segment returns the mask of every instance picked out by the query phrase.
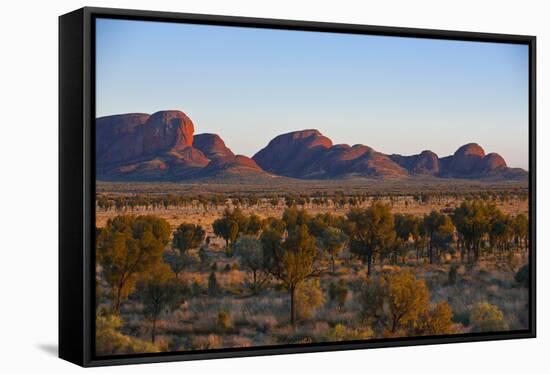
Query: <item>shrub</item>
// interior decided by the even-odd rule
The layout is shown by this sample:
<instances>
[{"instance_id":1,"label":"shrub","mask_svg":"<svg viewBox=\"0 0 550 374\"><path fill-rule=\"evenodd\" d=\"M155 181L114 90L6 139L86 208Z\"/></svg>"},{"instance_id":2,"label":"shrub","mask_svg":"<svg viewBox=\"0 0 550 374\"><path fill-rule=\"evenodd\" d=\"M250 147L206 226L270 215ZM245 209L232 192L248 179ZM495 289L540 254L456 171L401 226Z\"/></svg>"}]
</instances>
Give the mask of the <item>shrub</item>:
<instances>
[{"instance_id":1,"label":"shrub","mask_svg":"<svg viewBox=\"0 0 550 374\"><path fill-rule=\"evenodd\" d=\"M297 288L295 299L297 310L297 315L299 319L308 319L312 317L314 311L318 308L323 305L324 301L325 301L323 293L321 289L319 279L311 279L306 281Z\"/></svg>"},{"instance_id":2,"label":"shrub","mask_svg":"<svg viewBox=\"0 0 550 374\"><path fill-rule=\"evenodd\" d=\"M223 344L222 338L218 335L211 334L206 336L202 335L195 336L192 338L191 347L195 349L201 349L199 350L207 349L211 349L222 348Z\"/></svg>"},{"instance_id":3,"label":"shrub","mask_svg":"<svg viewBox=\"0 0 550 374\"><path fill-rule=\"evenodd\" d=\"M227 311L223 310L219 310L221 311L218 311L217 320L217 326L220 330L224 332L228 331L232 327L232 323L230 315Z\"/></svg>"},{"instance_id":4,"label":"shrub","mask_svg":"<svg viewBox=\"0 0 550 374\"><path fill-rule=\"evenodd\" d=\"M326 340L331 342L336 341L359 340L370 339L373 335L372 331L369 329L362 330L349 328L342 324L336 324L333 328L329 329L325 335Z\"/></svg>"},{"instance_id":5,"label":"shrub","mask_svg":"<svg viewBox=\"0 0 550 374\"><path fill-rule=\"evenodd\" d=\"M384 336L398 336L414 334L429 335L447 333L452 329L452 311L446 302L433 306L429 303L430 295L424 280L418 279L411 270L401 270L394 273L385 274L377 278L369 279L363 292L361 298L363 316L367 322L371 323L378 332Z\"/></svg>"},{"instance_id":6,"label":"shrub","mask_svg":"<svg viewBox=\"0 0 550 374\"><path fill-rule=\"evenodd\" d=\"M420 335L440 335L453 333L455 329L452 321L453 313L451 308L447 302L443 301L436 304L435 306L424 312L416 323L416 332Z\"/></svg>"},{"instance_id":7,"label":"shrub","mask_svg":"<svg viewBox=\"0 0 550 374\"><path fill-rule=\"evenodd\" d=\"M479 332L500 331L508 329L508 325L504 320L504 316L501 310L496 306L485 302L477 304L472 310L470 316L470 323L474 332Z\"/></svg>"},{"instance_id":8,"label":"shrub","mask_svg":"<svg viewBox=\"0 0 550 374\"><path fill-rule=\"evenodd\" d=\"M348 290L343 280L341 279L337 282L330 282L328 293L330 301L335 302L340 310L343 308L347 298Z\"/></svg>"},{"instance_id":9,"label":"shrub","mask_svg":"<svg viewBox=\"0 0 550 374\"><path fill-rule=\"evenodd\" d=\"M96 319L96 352L100 355L123 354L138 353L157 352L158 350L153 344L124 334L119 331L123 324L121 318L115 315L98 315Z\"/></svg>"}]
</instances>

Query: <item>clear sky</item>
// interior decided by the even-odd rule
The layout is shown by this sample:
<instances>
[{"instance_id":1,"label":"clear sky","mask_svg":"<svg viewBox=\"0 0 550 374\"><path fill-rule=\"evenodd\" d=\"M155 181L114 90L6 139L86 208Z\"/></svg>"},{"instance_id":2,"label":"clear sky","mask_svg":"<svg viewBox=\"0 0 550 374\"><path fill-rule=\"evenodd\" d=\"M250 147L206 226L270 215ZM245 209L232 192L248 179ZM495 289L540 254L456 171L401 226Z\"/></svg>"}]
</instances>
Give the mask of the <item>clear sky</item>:
<instances>
[{"instance_id":1,"label":"clear sky","mask_svg":"<svg viewBox=\"0 0 550 374\"><path fill-rule=\"evenodd\" d=\"M337 143L364 144L385 153L415 154L427 148L442 156L452 154L459 146L469 142L478 142L488 152L499 152L510 166L528 168L528 46L522 45L341 34L152 22L98 19L96 29L96 105L97 116L135 112L152 113L159 110L176 109L183 111L194 121L196 133L218 133L235 153L251 156L279 134L302 129L316 128Z\"/></svg>"}]
</instances>

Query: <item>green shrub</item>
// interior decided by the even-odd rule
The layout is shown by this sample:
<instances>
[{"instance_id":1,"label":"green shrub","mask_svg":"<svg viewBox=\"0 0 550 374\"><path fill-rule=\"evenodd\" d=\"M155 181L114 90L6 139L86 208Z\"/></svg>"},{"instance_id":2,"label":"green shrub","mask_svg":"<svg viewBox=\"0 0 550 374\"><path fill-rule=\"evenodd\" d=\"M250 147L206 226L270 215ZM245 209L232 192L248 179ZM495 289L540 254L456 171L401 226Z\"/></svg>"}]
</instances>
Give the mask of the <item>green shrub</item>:
<instances>
[{"instance_id":1,"label":"green shrub","mask_svg":"<svg viewBox=\"0 0 550 374\"><path fill-rule=\"evenodd\" d=\"M470 323L474 332L479 332L500 331L507 330L508 326L504 319L504 316L501 310L496 306L485 302L477 304L472 310L470 316Z\"/></svg>"}]
</instances>

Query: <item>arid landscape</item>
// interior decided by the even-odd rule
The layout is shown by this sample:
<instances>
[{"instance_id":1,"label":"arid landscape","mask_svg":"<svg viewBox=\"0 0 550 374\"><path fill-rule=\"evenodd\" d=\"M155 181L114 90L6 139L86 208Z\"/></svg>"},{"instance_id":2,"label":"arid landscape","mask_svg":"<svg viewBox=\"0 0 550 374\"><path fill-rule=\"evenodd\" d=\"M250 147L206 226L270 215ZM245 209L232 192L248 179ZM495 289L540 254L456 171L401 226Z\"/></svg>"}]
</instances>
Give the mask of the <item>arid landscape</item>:
<instances>
[{"instance_id":1,"label":"arid landscape","mask_svg":"<svg viewBox=\"0 0 550 374\"><path fill-rule=\"evenodd\" d=\"M299 130L277 136L250 158L233 153L218 134L195 134L195 124L181 111L164 111L151 114L128 114L98 118L96 125L96 243L96 353L102 355L367 340L371 339L524 330L529 327L529 201L527 170L508 167L503 157L471 142L457 149L453 155L439 156L429 150L410 156L380 153L366 145L335 144L316 129Z\"/></svg>"}]
</instances>

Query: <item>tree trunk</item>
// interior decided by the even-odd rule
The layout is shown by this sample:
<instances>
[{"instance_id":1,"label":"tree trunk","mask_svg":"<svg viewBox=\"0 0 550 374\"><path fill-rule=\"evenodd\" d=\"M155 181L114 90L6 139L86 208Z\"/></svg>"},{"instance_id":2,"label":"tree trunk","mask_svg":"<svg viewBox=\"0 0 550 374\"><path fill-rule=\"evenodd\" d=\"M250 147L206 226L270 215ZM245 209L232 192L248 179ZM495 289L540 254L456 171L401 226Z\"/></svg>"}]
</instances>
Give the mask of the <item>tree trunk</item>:
<instances>
[{"instance_id":1,"label":"tree trunk","mask_svg":"<svg viewBox=\"0 0 550 374\"><path fill-rule=\"evenodd\" d=\"M122 287L120 284L117 289L117 294L116 296L114 309L114 313L118 315L119 314L121 299L121 291Z\"/></svg>"},{"instance_id":2,"label":"tree trunk","mask_svg":"<svg viewBox=\"0 0 550 374\"><path fill-rule=\"evenodd\" d=\"M290 300L291 308L290 313L291 321L291 325L294 326L295 322L295 286L291 286L290 289Z\"/></svg>"},{"instance_id":3,"label":"tree trunk","mask_svg":"<svg viewBox=\"0 0 550 374\"><path fill-rule=\"evenodd\" d=\"M332 267L331 271L334 276L335 272L335 257L333 254L331 257L331 267Z\"/></svg>"},{"instance_id":4,"label":"tree trunk","mask_svg":"<svg viewBox=\"0 0 550 374\"><path fill-rule=\"evenodd\" d=\"M367 277L368 279L371 275L372 269L373 256L371 251L369 251L367 255Z\"/></svg>"},{"instance_id":5,"label":"tree trunk","mask_svg":"<svg viewBox=\"0 0 550 374\"><path fill-rule=\"evenodd\" d=\"M428 247L428 251L429 263L432 264L433 264L433 249L432 244L433 236L431 233Z\"/></svg>"},{"instance_id":6,"label":"tree trunk","mask_svg":"<svg viewBox=\"0 0 550 374\"><path fill-rule=\"evenodd\" d=\"M152 330L151 341L154 345L155 342L156 336L156 318L154 318L152 324Z\"/></svg>"}]
</instances>

